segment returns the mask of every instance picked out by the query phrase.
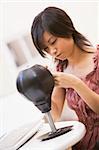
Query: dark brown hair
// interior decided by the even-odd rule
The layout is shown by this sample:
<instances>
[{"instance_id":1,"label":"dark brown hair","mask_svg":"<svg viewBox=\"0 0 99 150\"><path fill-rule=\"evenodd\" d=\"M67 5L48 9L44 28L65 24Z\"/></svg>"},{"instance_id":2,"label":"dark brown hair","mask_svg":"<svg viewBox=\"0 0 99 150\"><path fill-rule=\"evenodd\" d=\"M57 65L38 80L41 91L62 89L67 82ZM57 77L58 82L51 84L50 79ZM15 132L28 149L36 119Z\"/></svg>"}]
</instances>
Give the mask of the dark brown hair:
<instances>
[{"instance_id":1,"label":"dark brown hair","mask_svg":"<svg viewBox=\"0 0 99 150\"><path fill-rule=\"evenodd\" d=\"M91 43L80 33L76 30L71 19L66 13L66 12L59 8L53 7L49 7L45 9L35 17L31 28L31 33L33 42L38 51L41 55L43 57L45 57L45 54L43 50L44 47L43 36L44 31L46 31L50 33L55 36L59 37L68 38L73 37L75 44L82 50L84 50L85 46L91 46Z\"/></svg>"}]
</instances>

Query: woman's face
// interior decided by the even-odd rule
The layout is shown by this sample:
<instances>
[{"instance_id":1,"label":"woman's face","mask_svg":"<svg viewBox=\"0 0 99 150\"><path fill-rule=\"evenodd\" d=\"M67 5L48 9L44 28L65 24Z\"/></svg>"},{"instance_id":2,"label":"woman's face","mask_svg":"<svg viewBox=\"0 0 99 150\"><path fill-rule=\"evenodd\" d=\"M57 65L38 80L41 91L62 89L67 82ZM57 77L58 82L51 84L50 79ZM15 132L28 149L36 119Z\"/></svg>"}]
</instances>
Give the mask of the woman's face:
<instances>
[{"instance_id":1,"label":"woman's face","mask_svg":"<svg viewBox=\"0 0 99 150\"><path fill-rule=\"evenodd\" d=\"M72 54L74 49L74 42L72 38L63 38L54 36L51 34L45 31L43 35L43 39L45 47L44 46L44 51L45 51L53 57L57 59L64 60L69 58L69 56L70 58Z\"/></svg>"}]
</instances>

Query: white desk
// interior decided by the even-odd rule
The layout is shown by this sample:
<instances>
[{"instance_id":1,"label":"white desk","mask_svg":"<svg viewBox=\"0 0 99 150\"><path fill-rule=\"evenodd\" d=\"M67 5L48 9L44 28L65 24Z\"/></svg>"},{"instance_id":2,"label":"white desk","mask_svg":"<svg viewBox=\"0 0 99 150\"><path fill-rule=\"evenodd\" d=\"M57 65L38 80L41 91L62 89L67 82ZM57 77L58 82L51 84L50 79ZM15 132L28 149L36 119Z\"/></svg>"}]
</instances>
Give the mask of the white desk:
<instances>
[{"instance_id":1,"label":"white desk","mask_svg":"<svg viewBox=\"0 0 99 150\"><path fill-rule=\"evenodd\" d=\"M63 127L73 125L73 130L69 131L69 132L55 138L45 141L41 141L37 139L38 136L48 132L51 130L49 126L49 124L44 124L41 128L38 134L35 136L33 138L20 148L20 150L65 150L71 147L81 140L84 136L86 132L85 126L81 123L77 121L66 121L62 122L56 122L55 124L57 129L61 127Z\"/></svg>"}]
</instances>

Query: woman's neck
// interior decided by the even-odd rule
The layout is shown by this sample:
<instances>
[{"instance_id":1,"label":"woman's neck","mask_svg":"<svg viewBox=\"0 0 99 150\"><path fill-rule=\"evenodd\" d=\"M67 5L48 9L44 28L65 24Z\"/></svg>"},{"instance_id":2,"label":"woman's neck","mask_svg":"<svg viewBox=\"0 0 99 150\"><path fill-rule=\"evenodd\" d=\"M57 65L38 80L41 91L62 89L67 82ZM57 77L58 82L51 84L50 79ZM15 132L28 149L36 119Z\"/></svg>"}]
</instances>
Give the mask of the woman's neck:
<instances>
[{"instance_id":1,"label":"woman's neck","mask_svg":"<svg viewBox=\"0 0 99 150\"><path fill-rule=\"evenodd\" d=\"M82 50L75 45L74 46L73 51L71 55L68 59L69 65L73 66L78 65L84 61L91 55L93 55L93 53L87 53L90 52L94 52L95 50L91 48L87 48L84 50Z\"/></svg>"},{"instance_id":2,"label":"woman's neck","mask_svg":"<svg viewBox=\"0 0 99 150\"><path fill-rule=\"evenodd\" d=\"M71 57L71 58L68 59L68 66L66 70L68 70L65 72L71 73L79 77L83 77L85 76L92 71L93 71L94 67L93 56L94 58L94 53L87 53L89 52L96 51L93 49L86 49L86 51L80 50L76 45L75 47L74 52Z\"/></svg>"}]
</instances>

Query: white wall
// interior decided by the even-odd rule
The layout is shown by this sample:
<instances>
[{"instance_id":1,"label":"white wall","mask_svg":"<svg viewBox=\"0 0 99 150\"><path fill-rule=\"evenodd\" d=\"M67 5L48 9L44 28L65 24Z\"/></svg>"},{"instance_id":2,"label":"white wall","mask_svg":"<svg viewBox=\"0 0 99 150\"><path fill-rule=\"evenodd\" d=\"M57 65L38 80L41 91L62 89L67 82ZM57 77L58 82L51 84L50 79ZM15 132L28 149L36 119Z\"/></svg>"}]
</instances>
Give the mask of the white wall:
<instances>
[{"instance_id":1,"label":"white wall","mask_svg":"<svg viewBox=\"0 0 99 150\"><path fill-rule=\"evenodd\" d=\"M11 95L5 98L6 97L1 97L1 95L3 96L8 92L7 94L10 94L16 91L12 90L16 87L14 85L15 81L15 78L17 70L14 63L13 64L13 59L10 55L9 57L7 51L5 43L15 38L22 36L25 33L30 32L31 25L34 17L42 10L46 7L49 6L55 6L59 7L63 9L69 14L73 21L76 28L82 33L89 38L89 39L94 45L99 44L99 9L98 0L96 1L90 0L86 2L87 1L77 0L22 0L1 0L0 3L0 42L3 42L3 47L1 43L0 44L0 76L0 91L1 91L0 95L0 99L2 99L0 106L0 118L2 118L0 125L1 129L6 131L19 125L28 121L32 120L32 110L30 105L27 105L25 101L24 102L19 104L18 98L16 95L15 98ZM42 62L41 58L37 59L38 57L35 60L37 63L41 61ZM23 112L27 113L26 117L22 117L24 116ZM27 109L27 112L25 112L25 109ZM12 97L10 102L10 97ZM19 110L18 108L20 104L20 106ZM18 114L17 113L17 108L18 110ZM5 84L5 88L3 88L4 86ZM8 103L8 108L7 106ZM35 111L34 114L35 116Z\"/></svg>"},{"instance_id":2,"label":"white wall","mask_svg":"<svg viewBox=\"0 0 99 150\"><path fill-rule=\"evenodd\" d=\"M98 41L98 18L98 0L93 1L93 0L84 1L80 0L38 0L37 1L33 0L29 0L21 1L23 0L18 1L14 0L1 0L2 11L2 22L0 23L0 27L2 23L2 28L1 32L4 40L9 40L9 38L13 38L14 35L18 35L24 33L22 32L30 31L30 29L34 16L37 14L46 7L49 6L57 6L65 10L70 16L74 22L75 26L79 30L84 34L89 37L89 38L95 45Z\"/></svg>"}]
</instances>

